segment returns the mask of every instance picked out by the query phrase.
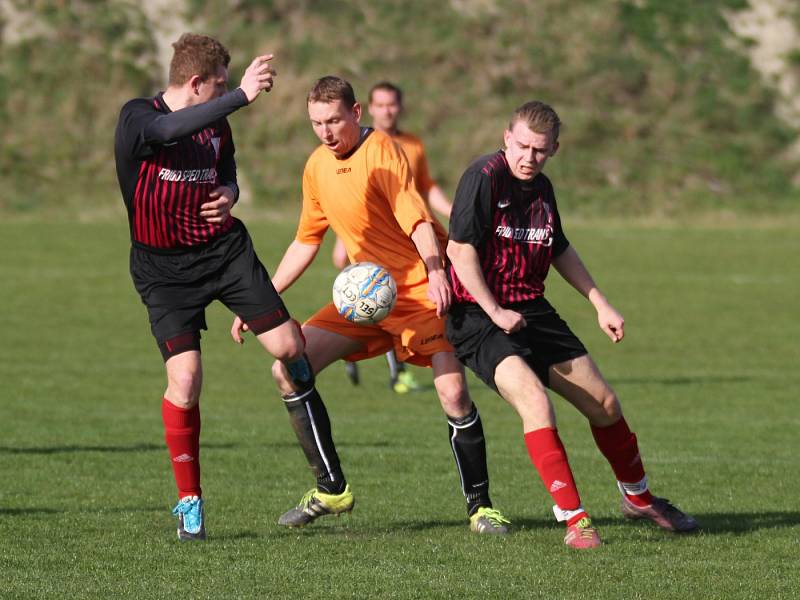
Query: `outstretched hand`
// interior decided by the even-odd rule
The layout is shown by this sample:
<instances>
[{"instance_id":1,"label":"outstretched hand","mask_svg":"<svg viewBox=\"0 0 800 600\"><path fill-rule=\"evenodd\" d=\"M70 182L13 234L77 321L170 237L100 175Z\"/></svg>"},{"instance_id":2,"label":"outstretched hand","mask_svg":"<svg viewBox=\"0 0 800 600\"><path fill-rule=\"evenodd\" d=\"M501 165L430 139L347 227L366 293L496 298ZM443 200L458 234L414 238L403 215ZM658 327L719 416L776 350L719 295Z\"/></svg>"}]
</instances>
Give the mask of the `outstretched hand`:
<instances>
[{"instance_id":1,"label":"outstretched hand","mask_svg":"<svg viewBox=\"0 0 800 600\"><path fill-rule=\"evenodd\" d=\"M230 332L233 341L239 344L243 344L245 340L242 336L242 333L248 331L249 329L248 325L242 321L242 319L238 316L236 316L232 324Z\"/></svg>"},{"instance_id":2,"label":"outstretched hand","mask_svg":"<svg viewBox=\"0 0 800 600\"><path fill-rule=\"evenodd\" d=\"M247 68L241 80L240 87L245 93L247 97L248 103L252 103L258 96L261 91L269 92L273 86L273 79L276 75L276 71L272 67L269 61L275 56L271 54L267 54L256 57Z\"/></svg>"}]
</instances>

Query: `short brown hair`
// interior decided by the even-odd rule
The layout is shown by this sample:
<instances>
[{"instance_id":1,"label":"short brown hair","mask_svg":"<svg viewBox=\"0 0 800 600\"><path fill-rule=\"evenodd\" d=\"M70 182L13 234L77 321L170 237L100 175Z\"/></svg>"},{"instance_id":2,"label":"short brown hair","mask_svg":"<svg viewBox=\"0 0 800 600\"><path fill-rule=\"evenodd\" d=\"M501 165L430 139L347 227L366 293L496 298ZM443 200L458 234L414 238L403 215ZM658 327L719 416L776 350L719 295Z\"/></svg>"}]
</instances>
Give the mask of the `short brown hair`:
<instances>
[{"instance_id":1,"label":"short brown hair","mask_svg":"<svg viewBox=\"0 0 800 600\"><path fill-rule=\"evenodd\" d=\"M373 86L369 92L368 101L371 105L373 98L374 91L381 90L395 93L398 104L402 106L403 100L403 92L398 86L388 81L381 81Z\"/></svg>"},{"instance_id":2,"label":"short brown hair","mask_svg":"<svg viewBox=\"0 0 800 600\"><path fill-rule=\"evenodd\" d=\"M340 77L332 76L326 76L317 80L309 92L307 98L307 103L318 102L329 103L341 100L348 109L353 108L356 102L355 93L350 83Z\"/></svg>"},{"instance_id":3,"label":"short brown hair","mask_svg":"<svg viewBox=\"0 0 800 600\"><path fill-rule=\"evenodd\" d=\"M518 121L524 121L531 131L541 134L552 134L553 141L557 141L562 123L558 115L552 107L540 101L532 101L524 104L515 110L509 123L508 130L510 131Z\"/></svg>"},{"instance_id":4,"label":"short brown hair","mask_svg":"<svg viewBox=\"0 0 800 600\"><path fill-rule=\"evenodd\" d=\"M208 36L190 33L185 33L173 44L174 54L170 64L169 85L181 85L187 82L192 76L197 75L203 80L215 75L220 66L227 68L230 62L230 55L227 49L218 41Z\"/></svg>"}]
</instances>

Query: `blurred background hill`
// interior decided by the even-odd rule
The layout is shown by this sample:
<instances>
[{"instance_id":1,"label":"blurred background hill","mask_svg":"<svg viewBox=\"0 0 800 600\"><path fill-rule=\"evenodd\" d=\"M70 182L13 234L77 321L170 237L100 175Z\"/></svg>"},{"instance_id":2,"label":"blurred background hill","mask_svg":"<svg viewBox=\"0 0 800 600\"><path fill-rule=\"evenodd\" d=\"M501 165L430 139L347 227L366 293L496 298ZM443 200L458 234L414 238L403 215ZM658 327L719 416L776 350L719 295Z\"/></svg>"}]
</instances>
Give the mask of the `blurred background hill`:
<instances>
[{"instance_id":1,"label":"blurred background hill","mask_svg":"<svg viewBox=\"0 0 800 600\"><path fill-rule=\"evenodd\" d=\"M252 212L270 213L299 206L301 168L316 143L305 113L305 92L319 75L338 74L350 80L363 101L371 84L383 78L397 82L407 92L405 128L420 135L427 144L432 171L451 195L462 171L473 158L497 148L510 111L529 98L553 104L565 123L560 154L547 166L561 200L573 215L684 217L695 214L758 216L796 212L800 195L800 107L800 3L784 0L573 0L448 0L356 0L349 2L310 0L57 1L1 0L0 69L0 213L6 217L99 218L123 215L113 164L113 134L119 108L130 97L151 95L165 86L171 42L188 29L218 37L232 51L231 81L234 86L254 54L274 51L278 76L274 91L231 117L245 205Z\"/></svg>"}]
</instances>

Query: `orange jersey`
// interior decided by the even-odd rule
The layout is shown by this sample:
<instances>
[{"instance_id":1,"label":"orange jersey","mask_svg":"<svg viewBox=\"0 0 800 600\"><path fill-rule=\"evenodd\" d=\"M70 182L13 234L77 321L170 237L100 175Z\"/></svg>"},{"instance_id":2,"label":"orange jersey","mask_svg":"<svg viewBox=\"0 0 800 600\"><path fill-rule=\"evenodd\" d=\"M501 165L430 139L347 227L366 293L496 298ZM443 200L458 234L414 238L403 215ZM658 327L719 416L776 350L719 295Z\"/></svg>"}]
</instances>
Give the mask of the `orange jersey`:
<instances>
[{"instance_id":1,"label":"orange jersey","mask_svg":"<svg viewBox=\"0 0 800 600\"><path fill-rule=\"evenodd\" d=\"M423 198L427 199L427 192L436 184L430 175L424 146L420 138L406 132L399 131L391 138L400 145L408 159L414 179L416 188Z\"/></svg>"},{"instance_id":2,"label":"orange jersey","mask_svg":"<svg viewBox=\"0 0 800 600\"><path fill-rule=\"evenodd\" d=\"M447 236L443 228L432 216L424 201L415 188L407 159L390 137L380 132L367 130L366 136L352 154L341 160L324 146L318 147L307 160L303 176L303 206L296 236L296 241L307 244L320 244L327 229L331 227L344 244L350 262L370 261L388 269L398 285L398 303L407 299L427 302L427 271L410 236L420 222L430 222L434 227L443 257Z\"/></svg>"}]
</instances>

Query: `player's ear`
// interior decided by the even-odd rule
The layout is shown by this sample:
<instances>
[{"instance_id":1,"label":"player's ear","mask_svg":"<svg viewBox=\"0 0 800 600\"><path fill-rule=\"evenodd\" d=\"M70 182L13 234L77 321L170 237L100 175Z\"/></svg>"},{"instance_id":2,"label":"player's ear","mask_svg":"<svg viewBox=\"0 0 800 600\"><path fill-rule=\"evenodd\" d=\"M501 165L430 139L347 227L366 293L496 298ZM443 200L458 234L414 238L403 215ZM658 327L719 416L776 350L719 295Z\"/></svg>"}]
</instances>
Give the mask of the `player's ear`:
<instances>
[{"instance_id":1,"label":"player's ear","mask_svg":"<svg viewBox=\"0 0 800 600\"><path fill-rule=\"evenodd\" d=\"M196 95L199 94L199 85L203 82L202 78L198 75L192 75L187 83L192 91L192 93Z\"/></svg>"},{"instance_id":2,"label":"player's ear","mask_svg":"<svg viewBox=\"0 0 800 600\"><path fill-rule=\"evenodd\" d=\"M550 154L551 157L555 155L560 146L558 140L556 140L553 145L553 148Z\"/></svg>"},{"instance_id":3,"label":"player's ear","mask_svg":"<svg viewBox=\"0 0 800 600\"><path fill-rule=\"evenodd\" d=\"M511 139L512 134L510 130L506 129L505 128L503 137L504 141L504 145L506 149L510 147Z\"/></svg>"},{"instance_id":4,"label":"player's ear","mask_svg":"<svg viewBox=\"0 0 800 600\"><path fill-rule=\"evenodd\" d=\"M360 122L360 120L362 112L362 108L359 102L357 102L353 105L352 109L354 117L357 122Z\"/></svg>"}]
</instances>

